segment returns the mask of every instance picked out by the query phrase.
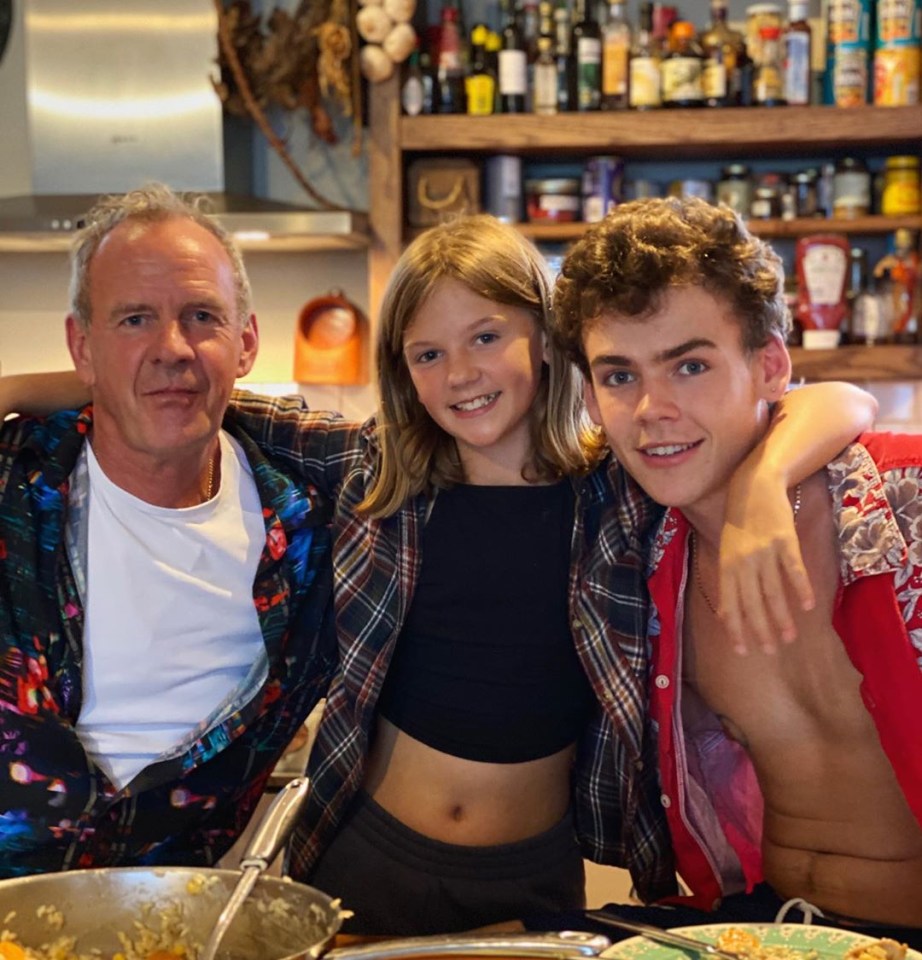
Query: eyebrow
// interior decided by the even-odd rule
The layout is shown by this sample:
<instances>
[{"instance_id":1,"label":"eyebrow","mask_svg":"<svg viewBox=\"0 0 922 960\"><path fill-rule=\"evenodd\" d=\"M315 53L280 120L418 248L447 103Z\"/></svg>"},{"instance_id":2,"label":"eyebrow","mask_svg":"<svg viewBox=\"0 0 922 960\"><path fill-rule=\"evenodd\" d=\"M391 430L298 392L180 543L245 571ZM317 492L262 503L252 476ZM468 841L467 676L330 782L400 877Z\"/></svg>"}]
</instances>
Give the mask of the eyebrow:
<instances>
[{"instance_id":1,"label":"eyebrow","mask_svg":"<svg viewBox=\"0 0 922 960\"><path fill-rule=\"evenodd\" d=\"M716 343L706 338L694 338L655 354L653 359L655 363L664 363L678 358L694 350L705 348L716 348ZM613 354L596 356L591 362L591 366L615 366L628 367L633 366L634 362L630 357Z\"/></svg>"}]
</instances>

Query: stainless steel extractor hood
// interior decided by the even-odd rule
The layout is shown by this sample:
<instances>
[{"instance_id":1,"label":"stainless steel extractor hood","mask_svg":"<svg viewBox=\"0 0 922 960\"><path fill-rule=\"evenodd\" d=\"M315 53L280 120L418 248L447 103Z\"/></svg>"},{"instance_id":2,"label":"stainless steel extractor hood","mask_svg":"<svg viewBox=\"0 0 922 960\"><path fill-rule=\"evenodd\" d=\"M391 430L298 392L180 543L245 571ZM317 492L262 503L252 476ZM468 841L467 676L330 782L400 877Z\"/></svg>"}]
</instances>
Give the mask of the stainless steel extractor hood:
<instances>
[{"instance_id":1,"label":"stainless steel extractor hood","mask_svg":"<svg viewBox=\"0 0 922 960\"><path fill-rule=\"evenodd\" d=\"M366 221L347 212L318 211L224 192L225 180L222 107L210 81L217 69L217 17L212 0L130 0L0 0L12 7L10 38L0 62L0 168L0 232L24 233L73 230L99 195L127 191L153 179L179 190L209 193L215 213L229 229L247 235L351 234Z\"/></svg>"}]
</instances>

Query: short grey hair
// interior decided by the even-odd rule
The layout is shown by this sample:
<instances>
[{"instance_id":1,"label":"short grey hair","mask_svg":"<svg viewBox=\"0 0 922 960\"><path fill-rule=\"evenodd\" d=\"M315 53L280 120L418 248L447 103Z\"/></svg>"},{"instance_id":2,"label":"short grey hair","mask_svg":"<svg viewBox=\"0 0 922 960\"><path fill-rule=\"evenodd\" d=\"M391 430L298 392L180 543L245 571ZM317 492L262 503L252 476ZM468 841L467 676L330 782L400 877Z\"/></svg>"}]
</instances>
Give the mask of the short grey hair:
<instances>
[{"instance_id":1,"label":"short grey hair","mask_svg":"<svg viewBox=\"0 0 922 960\"><path fill-rule=\"evenodd\" d=\"M164 184L154 182L124 194L102 197L87 214L85 224L75 237L71 247L70 312L85 329L90 323L91 307L89 291L89 264L105 237L122 222L131 221L150 223L165 221L174 218L183 218L191 220L209 232L220 242L231 262L235 283L238 320L243 325L252 311L252 292L240 250L230 235L207 210L208 197L201 194L178 194Z\"/></svg>"}]
</instances>

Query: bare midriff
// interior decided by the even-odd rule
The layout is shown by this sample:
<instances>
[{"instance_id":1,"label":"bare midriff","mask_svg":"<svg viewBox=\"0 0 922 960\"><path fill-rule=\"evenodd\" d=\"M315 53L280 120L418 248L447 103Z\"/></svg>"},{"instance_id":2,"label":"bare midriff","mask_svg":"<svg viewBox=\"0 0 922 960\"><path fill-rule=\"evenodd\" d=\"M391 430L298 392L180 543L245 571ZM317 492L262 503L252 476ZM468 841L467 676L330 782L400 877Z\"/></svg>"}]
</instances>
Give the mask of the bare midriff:
<instances>
[{"instance_id":1,"label":"bare midriff","mask_svg":"<svg viewBox=\"0 0 922 960\"><path fill-rule=\"evenodd\" d=\"M686 631L685 665L687 682L721 720L727 733L745 748L753 762L765 805L762 845L764 877L781 897L802 897L831 915L922 928L922 828L909 807L859 690L861 678L830 622L839 578L831 515L821 495L810 513L810 527L801 533L801 546L818 600L814 610L797 615L798 640L770 655L754 649L746 657L730 653L719 624L695 595L689 591L690 630ZM885 644L889 638L868 638Z\"/></svg>"},{"instance_id":2,"label":"bare midriff","mask_svg":"<svg viewBox=\"0 0 922 960\"><path fill-rule=\"evenodd\" d=\"M380 806L411 829L427 837L447 843L470 846L488 846L520 841L540 834L561 821L569 805L569 787L574 748L569 747L550 756L522 763L497 764L463 759L438 751L407 735L385 719L379 719L362 786Z\"/></svg>"}]
</instances>

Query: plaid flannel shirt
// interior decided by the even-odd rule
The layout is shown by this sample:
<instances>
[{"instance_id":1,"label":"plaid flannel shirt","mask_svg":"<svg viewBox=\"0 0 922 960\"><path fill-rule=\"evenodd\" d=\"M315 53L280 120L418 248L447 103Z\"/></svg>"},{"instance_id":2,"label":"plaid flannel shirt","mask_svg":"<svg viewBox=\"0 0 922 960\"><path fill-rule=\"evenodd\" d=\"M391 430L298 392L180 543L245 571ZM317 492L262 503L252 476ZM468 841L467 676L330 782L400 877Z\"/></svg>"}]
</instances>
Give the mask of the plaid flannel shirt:
<instances>
[{"instance_id":1,"label":"plaid flannel shirt","mask_svg":"<svg viewBox=\"0 0 922 960\"><path fill-rule=\"evenodd\" d=\"M428 507L424 496L414 498L392 517L373 521L355 513L376 475L379 452L373 419L363 425L308 411L300 398L266 399L238 392L232 402L234 416L274 462L286 465L336 501L333 533L334 593L339 659L308 768L313 788L306 815L295 833L288 866L295 879L308 879L313 865L330 840L361 783L379 695L393 650L410 606L421 565L421 532ZM612 462L575 483L578 499L573 539L569 600L574 644L598 700L593 716L579 742L573 780L575 821L584 856L599 862L628 867L640 896L648 900L675 893L674 862L659 790L654 729L647 710L650 653L646 639L647 597L643 576L643 547L638 532L647 526L651 505Z\"/></svg>"}]
</instances>

